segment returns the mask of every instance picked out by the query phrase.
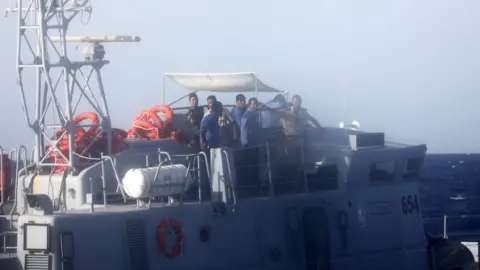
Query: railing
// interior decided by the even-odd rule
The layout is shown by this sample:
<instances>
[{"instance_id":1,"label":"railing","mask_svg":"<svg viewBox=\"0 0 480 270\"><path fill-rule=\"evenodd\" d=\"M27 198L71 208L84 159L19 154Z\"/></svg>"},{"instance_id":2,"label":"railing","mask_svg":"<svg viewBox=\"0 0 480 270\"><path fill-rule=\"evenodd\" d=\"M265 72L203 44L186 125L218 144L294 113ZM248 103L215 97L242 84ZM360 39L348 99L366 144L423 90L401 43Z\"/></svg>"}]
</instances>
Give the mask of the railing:
<instances>
[{"instance_id":1,"label":"railing","mask_svg":"<svg viewBox=\"0 0 480 270\"><path fill-rule=\"evenodd\" d=\"M117 160L115 156L105 156L102 152L100 160L102 160L101 165L102 192L104 205L105 207L108 203L106 191L107 178L105 165L105 161L110 163L115 179L117 183L117 187L116 192L120 192L122 196L124 203L127 201L127 196L125 193L121 178L121 174L119 173L119 169L117 165ZM157 166L158 168L155 176L155 180L158 175L161 166L168 162L172 164L172 156L167 152L162 151L159 147L157 150L159 163ZM150 157L152 154L151 152L143 153L131 153L125 152L125 155L132 157L133 156L145 156L145 167L151 167ZM164 155L167 159L166 161L161 161ZM151 198L148 203L149 207L151 204ZM139 201L137 199L137 205L139 205ZM91 203L93 208L93 200ZM123 171L122 176L124 172Z\"/></svg>"},{"instance_id":2,"label":"railing","mask_svg":"<svg viewBox=\"0 0 480 270\"><path fill-rule=\"evenodd\" d=\"M268 188L268 196L274 196L276 192L275 186L286 184L297 184L302 183L302 192L308 192L309 188L305 170L299 167L297 171L303 174L292 177L292 181L274 181L275 176L271 172L275 170L275 161L277 155L272 153L272 143L267 143L262 145L232 150L236 154L247 151L255 148L259 154L257 158L262 157L254 164L231 164L226 151L220 152L226 161L226 172L232 180L235 174L241 174L250 168L255 167L262 174L254 175L255 182L252 186L244 185L243 180L248 177L240 177L240 181L230 182L226 187L235 206L239 198L239 191L243 189L256 188L259 184L263 187ZM212 196L211 175L209 161L205 152L201 152L187 155L171 155L167 152L162 152L161 149L157 149L158 155L158 162L156 176L157 177L161 169L162 165L179 161L183 164L187 159L188 163L187 173L192 175L198 190L198 202L204 202L203 195L210 193L210 199ZM96 160L101 160L101 183L104 207L108 205L109 201L107 197L107 185L109 170L112 174L117 184L117 193L121 194L124 204L127 200L127 196L123 187L122 180L122 175L126 172L121 173L117 164L117 156L106 156L101 153L101 158ZM15 189L14 194L24 195L28 191L25 176L21 182L15 180L28 174L28 170L27 149L22 145L18 150L12 150L9 156L16 159L15 177L13 177L12 182ZM140 155L145 156L145 166L150 168L152 152L135 153L123 152L125 156ZM12 221L14 215L18 215L17 209L18 203L17 199L23 198L25 200L24 196L20 196L19 198L15 198L13 207L10 216ZM300 158L295 163L302 166L304 165L304 158L303 145L301 145ZM1 203L5 203L4 192L2 191ZM112 167L111 171L105 167L109 162ZM208 183L209 189L202 192L202 187L206 187ZM20 162L23 162L23 167L20 171ZM150 206L152 200L150 199L147 204ZM273 149L279 148L273 145ZM182 194L181 199L183 203L183 195ZM3 159L0 166L3 166ZM204 167L203 164L209 164ZM166 158L165 162L162 157ZM32 151L32 155L36 154Z\"/></svg>"},{"instance_id":3,"label":"railing","mask_svg":"<svg viewBox=\"0 0 480 270\"><path fill-rule=\"evenodd\" d=\"M232 182L233 181L229 181L228 190L231 196L233 201L233 205L232 212L234 212L236 208L237 201L236 196L236 190L235 185L232 184ZM226 150L222 150L222 154L224 157L226 161L229 178L231 180L233 179L233 173L231 168L230 161L228 157L228 152L227 154ZM271 173L269 173L269 179L271 183Z\"/></svg>"},{"instance_id":4,"label":"railing","mask_svg":"<svg viewBox=\"0 0 480 270\"><path fill-rule=\"evenodd\" d=\"M452 238L457 240L468 241L480 242L480 231L476 230L460 230L454 229L452 230L450 226L452 222L464 221L468 219L473 222L480 224L480 215L476 214L464 215L446 215L446 214L439 217L433 217L423 218L424 222L435 221L442 222L441 232L437 231L437 233L432 233L432 235L436 237L440 237L446 239Z\"/></svg>"},{"instance_id":5,"label":"railing","mask_svg":"<svg viewBox=\"0 0 480 270\"><path fill-rule=\"evenodd\" d=\"M13 225L13 217L14 215L18 215L22 214L17 211L18 202L19 186L19 178L22 173L25 177L23 178L22 185L22 197L24 201L24 205L26 205L26 201L25 194L27 192L25 184L25 178L27 174L28 176L27 159L27 151L25 146L21 145L16 152L16 164L14 174L15 174L14 179L15 179L14 190L14 203L10 213L10 226L12 229ZM20 172L20 158L22 152L23 154L23 160L22 160L24 168ZM23 150L23 152L20 151Z\"/></svg>"},{"instance_id":6,"label":"railing","mask_svg":"<svg viewBox=\"0 0 480 270\"><path fill-rule=\"evenodd\" d=\"M10 257L11 255L16 253L17 246L16 245L12 245L9 243L14 243L16 242L17 232L15 231L6 231L4 232L0 232L0 238L1 244L0 253L6 254Z\"/></svg>"},{"instance_id":7,"label":"railing","mask_svg":"<svg viewBox=\"0 0 480 270\"><path fill-rule=\"evenodd\" d=\"M25 176L28 175L28 166L27 151L24 146L21 146L17 149L12 149L9 154L10 158L16 161L15 168L12 169L11 185L14 199L13 202L13 206L10 212L10 227L13 227L13 217L16 215L20 215L17 210L18 202L17 194L25 194L28 190L26 184ZM102 188L104 203L105 207L108 203L106 189L106 173L105 162L110 163L117 185L117 190L122 196L125 203L127 199L127 196L124 191L120 174L116 165L116 158L111 156L106 156L102 154L100 159L95 159L101 161L101 168ZM7 198L5 198L5 187L0 188L0 210L2 210ZM169 162L172 163L172 157L168 152L164 152L158 149L158 160L161 161L162 157L166 157ZM145 166L151 166L149 157L153 153L134 153L129 155L145 155ZM5 165L4 160L2 155L0 159L0 171L3 171ZM205 153L195 154L199 156L203 155L206 160ZM23 180L20 184L19 180L21 176L24 176ZM208 177L210 178L210 173L208 169L207 170ZM24 163L21 169L20 167L20 162ZM1 154L4 150L0 147ZM32 152L33 157L36 152ZM24 196L22 196L25 201Z\"/></svg>"},{"instance_id":8,"label":"railing","mask_svg":"<svg viewBox=\"0 0 480 270\"><path fill-rule=\"evenodd\" d=\"M4 151L3 149L0 145L0 214L3 214L3 207L5 203L5 191L6 187L7 179L5 179L4 162L4 157L3 159Z\"/></svg>"},{"instance_id":9,"label":"railing","mask_svg":"<svg viewBox=\"0 0 480 270\"><path fill-rule=\"evenodd\" d=\"M13 200L13 203L16 208L16 192L18 192L18 188L17 183L19 169L20 157L17 153L22 149L24 154L23 159L24 166L23 171L24 173L27 169L28 161L26 157L26 148L23 146L21 146L18 151L17 149L12 149L8 154L8 156L10 161L9 165L5 163L4 154L7 154L0 145L0 171L3 175L0 175L1 182L0 187L0 214L4 214L3 209L6 203ZM7 177L9 178L4 178L6 175L5 171L8 165L10 174ZM6 194L7 186L12 192L8 197ZM16 164L13 163L15 160Z\"/></svg>"},{"instance_id":10,"label":"railing","mask_svg":"<svg viewBox=\"0 0 480 270\"><path fill-rule=\"evenodd\" d=\"M303 143L298 141L298 153L272 153L272 149L281 150L285 150L286 145L277 145L273 142L268 142L262 145L247 147L233 150L236 157L236 162L235 171L237 175L236 187L230 187L235 195L235 201L239 191L244 189L267 188L267 195L262 191L262 196L275 196L277 192L275 186L288 185L302 188L297 192L309 192L310 190L305 167L306 166ZM279 170L282 170L292 174L289 177L285 175L280 175ZM231 178L232 170L231 165L228 161L227 169ZM223 154L226 158L227 153L223 150ZM248 163L254 160L253 164ZM244 173L251 170L251 173ZM251 182L246 185L245 182Z\"/></svg>"}]
</instances>

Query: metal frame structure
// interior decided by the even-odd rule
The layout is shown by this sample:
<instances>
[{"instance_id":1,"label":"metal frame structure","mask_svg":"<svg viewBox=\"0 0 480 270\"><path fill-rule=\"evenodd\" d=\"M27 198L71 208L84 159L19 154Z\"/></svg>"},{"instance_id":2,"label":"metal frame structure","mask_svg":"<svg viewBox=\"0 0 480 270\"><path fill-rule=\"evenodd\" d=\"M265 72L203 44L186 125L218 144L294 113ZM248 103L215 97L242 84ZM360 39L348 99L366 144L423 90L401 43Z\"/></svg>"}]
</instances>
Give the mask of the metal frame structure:
<instances>
[{"instance_id":1,"label":"metal frame structure","mask_svg":"<svg viewBox=\"0 0 480 270\"><path fill-rule=\"evenodd\" d=\"M38 167L53 166L63 166L73 170L78 164L78 159L88 148L81 153L75 153L75 130L79 127L88 128L94 125L76 125L73 120L81 101L87 101L91 111L98 115L100 122L98 126L107 134L107 156L111 153L112 144L111 123L101 73L101 68L110 62L99 58L89 58L79 61L70 60L67 53L67 42L86 42L95 47L101 42L138 42L140 38L122 37L67 37L68 26L77 15L85 13L91 14L92 9L89 0L17 0L17 7L5 10L9 12L16 12L18 16L17 57L17 78L26 121L28 125L35 133L35 150L34 161ZM25 73L30 70L34 71L35 77L35 89L28 89ZM35 93L35 117L29 112L27 94ZM68 155L62 154L59 148L59 141L67 136L69 148ZM63 163L57 163L47 159L54 150L67 162ZM96 92L89 82L94 73L97 80ZM63 131L58 139L51 139L57 131ZM56 32L58 36L51 36L51 32ZM46 118L52 114L53 121Z\"/></svg>"}]
</instances>

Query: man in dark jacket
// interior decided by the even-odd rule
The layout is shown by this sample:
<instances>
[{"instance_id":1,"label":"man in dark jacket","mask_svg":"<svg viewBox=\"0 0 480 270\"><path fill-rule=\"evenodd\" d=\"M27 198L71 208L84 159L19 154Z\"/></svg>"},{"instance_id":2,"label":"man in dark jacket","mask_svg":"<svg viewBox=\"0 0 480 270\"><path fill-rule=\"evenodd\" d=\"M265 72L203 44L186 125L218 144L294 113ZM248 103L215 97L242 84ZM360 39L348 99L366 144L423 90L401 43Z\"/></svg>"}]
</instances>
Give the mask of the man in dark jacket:
<instances>
[{"instance_id":1,"label":"man in dark jacket","mask_svg":"<svg viewBox=\"0 0 480 270\"><path fill-rule=\"evenodd\" d=\"M189 130L192 134L192 139L189 144L189 145L194 146L200 146L199 138L200 134L200 126L203 116L204 112L203 108L198 106L198 97L196 93L191 93L189 96L190 107L187 112L186 115L186 125L189 129Z\"/></svg>"}]
</instances>

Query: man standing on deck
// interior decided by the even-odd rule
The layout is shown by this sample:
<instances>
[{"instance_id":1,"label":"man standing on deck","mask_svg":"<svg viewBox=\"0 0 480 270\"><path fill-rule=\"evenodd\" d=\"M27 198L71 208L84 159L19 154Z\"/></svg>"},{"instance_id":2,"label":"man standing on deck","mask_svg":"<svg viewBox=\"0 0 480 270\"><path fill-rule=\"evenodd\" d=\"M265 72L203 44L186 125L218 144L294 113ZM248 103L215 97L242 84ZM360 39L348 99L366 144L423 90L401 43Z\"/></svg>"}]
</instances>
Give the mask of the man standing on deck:
<instances>
[{"instance_id":1,"label":"man standing on deck","mask_svg":"<svg viewBox=\"0 0 480 270\"><path fill-rule=\"evenodd\" d=\"M258 117L258 102L257 98L250 98L248 102L248 108L242 117L241 124L240 122L241 142L243 147L257 145L258 141L260 129L260 125Z\"/></svg>"},{"instance_id":2,"label":"man standing on deck","mask_svg":"<svg viewBox=\"0 0 480 270\"><path fill-rule=\"evenodd\" d=\"M230 113L233 118L235 123L233 123L233 133L232 142L231 146L236 146L241 145L240 140L241 121L243 116L246 111L246 97L242 94L238 94L236 97L236 104L237 105L232 108Z\"/></svg>"},{"instance_id":3,"label":"man standing on deck","mask_svg":"<svg viewBox=\"0 0 480 270\"><path fill-rule=\"evenodd\" d=\"M243 116L246 111L246 97L242 94L238 94L236 97L236 106L232 108L231 113L235 120L238 127L240 128L241 122Z\"/></svg>"},{"instance_id":4,"label":"man standing on deck","mask_svg":"<svg viewBox=\"0 0 480 270\"><path fill-rule=\"evenodd\" d=\"M219 146L222 147L230 147L232 146L232 142L237 138L237 129L234 118L233 117L230 112L225 108L224 108L222 103L218 101L217 102L218 108L220 111L218 116L218 120L220 131L220 142Z\"/></svg>"},{"instance_id":5,"label":"man standing on deck","mask_svg":"<svg viewBox=\"0 0 480 270\"><path fill-rule=\"evenodd\" d=\"M276 111L283 121L283 126L284 132L287 137L304 137L306 132L305 128L306 122L310 122L318 129L322 130L323 128L316 119L311 116L307 111L307 110L302 108L302 98L298 95L293 95L292 100L290 108L286 110L276 110Z\"/></svg>"},{"instance_id":6,"label":"man standing on deck","mask_svg":"<svg viewBox=\"0 0 480 270\"><path fill-rule=\"evenodd\" d=\"M200 146L200 140L199 142L200 132L200 126L203 116L203 110L202 108L198 106L198 97L196 93L190 93L189 96L190 107L187 112L186 115L186 125L189 129L192 134L192 138L189 144L190 146L197 145L195 146Z\"/></svg>"},{"instance_id":7,"label":"man standing on deck","mask_svg":"<svg viewBox=\"0 0 480 270\"><path fill-rule=\"evenodd\" d=\"M219 146L220 136L220 131L218 122L218 118L220 113L220 105L216 102L214 102L209 110L209 113L203 117L200 126L200 136L201 146L202 150L206 152L208 156L210 148L215 148Z\"/></svg>"},{"instance_id":8,"label":"man standing on deck","mask_svg":"<svg viewBox=\"0 0 480 270\"><path fill-rule=\"evenodd\" d=\"M216 96L212 95L211 95L207 97L207 110L204 114L204 116L208 115L210 112L213 106L217 101L217 100Z\"/></svg>"},{"instance_id":9,"label":"man standing on deck","mask_svg":"<svg viewBox=\"0 0 480 270\"><path fill-rule=\"evenodd\" d=\"M240 162L243 170L237 170L238 179L242 179L243 185L254 185L258 184L259 178L259 170L260 152L259 140L261 128L260 127L258 111L258 102L257 98L250 98L248 102L248 108L243 115L240 125L240 135L242 147L241 151Z\"/></svg>"}]
</instances>

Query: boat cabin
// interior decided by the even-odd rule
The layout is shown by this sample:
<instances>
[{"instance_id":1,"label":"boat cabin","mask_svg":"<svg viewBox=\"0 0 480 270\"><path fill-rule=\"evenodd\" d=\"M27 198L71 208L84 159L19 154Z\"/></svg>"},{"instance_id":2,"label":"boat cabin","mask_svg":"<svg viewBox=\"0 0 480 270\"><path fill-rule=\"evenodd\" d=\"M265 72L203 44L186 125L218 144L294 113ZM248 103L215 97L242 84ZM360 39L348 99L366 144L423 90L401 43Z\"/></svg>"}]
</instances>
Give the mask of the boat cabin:
<instances>
[{"instance_id":1,"label":"boat cabin","mask_svg":"<svg viewBox=\"0 0 480 270\"><path fill-rule=\"evenodd\" d=\"M164 165L182 164L188 172L183 179L176 184L179 187L156 198L135 198L141 202L147 200L187 202L203 202L211 200L231 206L241 200L289 194L355 190L377 185L393 185L417 175L421 167L426 148L424 144L414 145L386 141L384 133L372 133L346 127L327 127L323 131L307 125L307 135L301 142L295 154L287 153L281 129L262 128L263 140L261 144L246 149L239 147L232 147L212 149L210 153L205 153L171 138L155 140L127 140L128 149L113 156L104 156L101 160L78 172L69 175L48 173L34 176L24 176L25 185L30 188L32 194L47 194L59 209L89 209L91 205L101 207L116 201L124 203L130 200L122 182L128 170L154 167L161 171ZM199 92L206 91L217 94L233 94L242 93L257 94L261 93L288 94L263 83L252 73L206 74L183 74L171 73L164 76L188 90ZM172 107L174 112L173 125L177 130L184 130L186 107ZM24 205L19 201L20 214Z\"/></svg>"}]
</instances>

